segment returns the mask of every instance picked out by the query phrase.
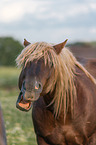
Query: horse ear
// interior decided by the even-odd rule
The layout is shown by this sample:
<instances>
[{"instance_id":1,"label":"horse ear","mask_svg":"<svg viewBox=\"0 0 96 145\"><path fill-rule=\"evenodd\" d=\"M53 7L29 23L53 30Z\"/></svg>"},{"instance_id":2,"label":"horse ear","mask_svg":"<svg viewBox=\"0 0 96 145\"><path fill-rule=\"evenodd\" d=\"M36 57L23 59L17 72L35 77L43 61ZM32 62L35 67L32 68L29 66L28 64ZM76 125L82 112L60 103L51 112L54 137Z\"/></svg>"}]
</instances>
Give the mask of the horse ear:
<instances>
[{"instance_id":1,"label":"horse ear","mask_svg":"<svg viewBox=\"0 0 96 145\"><path fill-rule=\"evenodd\" d=\"M56 51L57 54L59 54L64 47L68 40L67 38L64 42L58 44L53 46L53 47Z\"/></svg>"},{"instance_id":2,"label":"horse ear","mask_svg":"<svg viewBox=\"0 0 96 145\"><path fill-rule=\"evenodd\" d=\"M25 39L24 40L24 43L23 43L25 47L29 45L30 44L32 44Z\"/></svg>"}]
</instances>

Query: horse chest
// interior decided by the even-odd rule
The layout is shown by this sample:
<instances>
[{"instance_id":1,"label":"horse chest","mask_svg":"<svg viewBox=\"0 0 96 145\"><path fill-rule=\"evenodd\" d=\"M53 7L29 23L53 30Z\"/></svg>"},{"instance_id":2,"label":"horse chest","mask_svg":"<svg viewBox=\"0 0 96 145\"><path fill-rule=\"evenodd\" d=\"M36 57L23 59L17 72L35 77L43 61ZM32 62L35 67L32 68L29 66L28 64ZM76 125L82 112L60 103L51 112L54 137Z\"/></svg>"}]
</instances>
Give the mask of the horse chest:
<instances>
[{"instance_id":1,"label":"horse chest","mask_svg":"<svg viewBox=\"0 0 96 145\"><path fill-rule=\"evenodd\" d=\"M40 136L49 143L52 144L60 144L61 142L64 143L64 137L63 132L61 128L60 126L59 128L59 126L55 121L53 118L54 117L49 114L46 115L46 116L43 114L44 115L39 118L38 117L38 121L36 118L35 119L33 114L33 118L34 127L37 137L38 135Z\"/></svg>"},{"instance_id":2,"label":"horse chest","mask_svg":"<svg viewBox=\"0 0 96 145\"><path fill-rule=\"evenodd\" d=\"M61 123L60 125L60 120L58 121L56 120L51 112L45 109L40 108L35 106L34 108L33 106L33 116L32 114L33 118L34 127L37 137L38 135L41 136L46 141L50 144L57 145L70 145L68 144L73 145L74 144L78 145L78 144L82 145L83 140L81 136L80 135L80 134L73 129L75 128L71 126L73 125L65 125Z\"/></svg>"},{"instance_id":3,"label":"horse chest","mask_svg":"<svg viewBox=\"0 0 96 145\"><path fill-rule=\"evenodd\" d=\"M54 128L53 129L48 135L44 136L45 140L47 140L50 145L52 144L55 145L74 145L72 144L77 145L83 145L83 138L79 135L81 134L79 134L73 130L71 126L65 126L67 125L63 126L60 126L58 125Z\"/></svg>"}]
</instances>

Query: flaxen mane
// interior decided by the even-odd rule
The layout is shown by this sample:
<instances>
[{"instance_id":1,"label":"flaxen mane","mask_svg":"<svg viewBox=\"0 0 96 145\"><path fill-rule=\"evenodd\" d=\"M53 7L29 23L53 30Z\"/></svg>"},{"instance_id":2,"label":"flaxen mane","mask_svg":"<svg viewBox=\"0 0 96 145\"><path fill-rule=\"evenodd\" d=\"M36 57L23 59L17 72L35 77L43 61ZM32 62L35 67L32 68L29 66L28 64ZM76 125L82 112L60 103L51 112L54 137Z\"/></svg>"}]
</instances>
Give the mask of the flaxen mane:
<instances>
[{"instance_id":1,"label":"flaxen mane","mask_svg":"<svg viewBox=\"0 0 96 145\"><path fill-rule=\"evenodd\" d=\"M54 86L56 86L56 90L54 100L53 98L52 104L54 101L54 113L56 117L60 114L61 108L63 105L64 107L64 117L66 117L66 114L68 110L69 102L71 102L71 110L73 114L74 106L74 98L76 98L76 90L74 82L74 77L76 73L75 70L75 66L79 67L87 76L88 77L96 84L96 81L86 69L77 61L73 55L68 49L64 48L60 54L58 55L56 54L54 49L51 44L50 44L43 42L36 42L38 43L28 45L21 53L17 58L16 61L18 66L26 66L27 63L34 60L39 59L42 57L44 58L45 65L48 64L50 68L52 65L54 68L54 76L51 76L49 81L45 88L45 93L52 92L54 88Z\"/></svg>"}]
</instances>

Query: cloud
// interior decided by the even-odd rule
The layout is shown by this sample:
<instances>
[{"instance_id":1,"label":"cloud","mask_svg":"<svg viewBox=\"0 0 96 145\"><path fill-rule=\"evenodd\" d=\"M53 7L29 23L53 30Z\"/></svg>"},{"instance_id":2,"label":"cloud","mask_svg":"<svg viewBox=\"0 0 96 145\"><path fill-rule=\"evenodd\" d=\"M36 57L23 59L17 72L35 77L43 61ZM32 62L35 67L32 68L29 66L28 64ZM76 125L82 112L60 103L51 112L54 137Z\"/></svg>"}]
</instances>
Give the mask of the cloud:
<instances>
[{"instance_id":1,"label":"cloud","mask_svg":"<svg viewBox=\"0 0 96 145\"><path fill-rule=\"evenodd\" d=\"M11 22L15 20L19 20L23 15L23 10L20 6L20 2L18 7L17 8L17 3L15 4L16 3L12 3L7 5L6 6L1 8L0 13L0 21L2 22L6 22L4 23L9 22Z\"/></svg>"},{"instance_id":2,"label":"cloud","mask_svg":"<svg viewBox=\"0 0 96 145\"><path fill-rule=\"evenodd\" d=\"M34 42L36 40L41 41L44 39L44 41L55 42L68 38L73 41L74 40L79 39L77 40L84 39L90 39L95 39L96 25L96 18L95 20L96 14L96 4L95 0L79 0L81 1L73 0L59 0L61 1L55 0L26 0L15 0L17 1L9 0L0 0L0 35L11 35L15 37L23 40L24 37L28 38L30 41L31 37Z\"/></svg>"},{"instance_id":3,"label":"cloud","mask_svg":"<svg viewBox=\"0 0 96 145\"><path fill-rule=\"evenodd\" d=\"M92 27L94 28L90 28L90 33L95 34L96 36L96 27Z\"/></svg>"},{"instance_id":4,"label":"cloud","mask_svg":"<svg viewBox=\"0 0 96 145\"><path fill-rule=\"evenodd\" d=\"M25 14L31 14L44 13L46 11L47 7L50 3L50 0L49 2L45 1L44 2L40 1L34 1L28 0L30 1L23 0L23 2L20 0L14 1L10 0L10 2L7 1L9 0L4 0L1 5L3 5L3 7L0 6L0 21L3 22L7 23L19 20L24 17Z\"/></svg>"},{"instance_id":5,"label":"cloud","mask_svg":"<svg viewBox=\"0 0 96 145\"><path fill-rule=\"evenodd\" d=\"M90 8L96 12L96 2L91 2L90 4Z\"/></svg>"},{"instance_id":6,"label":"cloud","mask_svg":"<svg viewBox=\"0 0 96 145\"><path fill-rule=\"evenodd\" d=\"M66 21L68 18L77 16L90 13L92 10L96 12L96 2L87 2L89 3L84 2L82 3L78 2L78 3L73 1L73 3L69 3L69 1L52 1L45 0L40 1L36 0L35 1L31 0L25 1L27 0L23 0L23 3L22 0L12 1L14 0L1 0L0 13L0 21L4 23L9 23L21 20L22 19L27 15L29 14L36 17L38 19L43 20L56 19L60 21Z\"/></svg>"}]
</instances>

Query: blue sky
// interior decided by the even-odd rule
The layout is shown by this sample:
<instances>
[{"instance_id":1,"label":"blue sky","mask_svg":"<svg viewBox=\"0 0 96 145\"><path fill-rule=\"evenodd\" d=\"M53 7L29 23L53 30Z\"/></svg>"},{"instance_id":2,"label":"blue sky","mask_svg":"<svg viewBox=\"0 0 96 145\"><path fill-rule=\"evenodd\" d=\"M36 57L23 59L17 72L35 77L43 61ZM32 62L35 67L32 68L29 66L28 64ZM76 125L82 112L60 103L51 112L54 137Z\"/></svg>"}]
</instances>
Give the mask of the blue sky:
<instances>
[{"instance_id":1,"label":"blue sky","mask_svg":"<svg viewBox=\"0 0 96 145\"><path fill-rule=\"evenodd\" d=\"M53 43L58 43L64 41L67 37L69 41L69 42L82 41L95 41L96 39L96 0L15 0L0 0L0 37L3 36L12 36L17 39L23 42L24 37L25 38L31 42L40 41L45 41Z\"/></svg>"}]
</instances>

